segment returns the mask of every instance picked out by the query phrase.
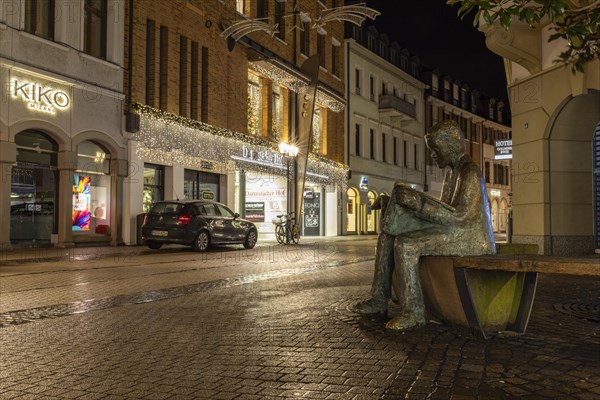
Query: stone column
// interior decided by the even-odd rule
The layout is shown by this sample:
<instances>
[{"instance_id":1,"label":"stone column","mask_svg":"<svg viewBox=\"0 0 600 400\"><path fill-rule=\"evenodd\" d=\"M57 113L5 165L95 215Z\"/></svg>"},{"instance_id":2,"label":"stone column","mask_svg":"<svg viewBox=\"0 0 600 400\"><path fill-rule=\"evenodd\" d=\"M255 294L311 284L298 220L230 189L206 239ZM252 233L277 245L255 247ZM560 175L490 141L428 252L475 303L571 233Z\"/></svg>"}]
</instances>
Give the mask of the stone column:
<instances>
[{"instance_id":1,"label":"stone column","mask_svg":"<svg viewBox=\"0 0 600 400\"><path fill-rule=\"evenodd\" d=\"M0 230L0 250L5 250L11 247L10 236L11 202L12 167L16 160L16 145L14 142L0 141L0 212L1 219Z\"/></svg>"},{"instance_id":2,"label":"stone column","mask_svg":"<svg viewBox=\"0 0 600 400\"><path fill-rule=\"evenodd\" d=\"M124 178L128 176L128 169L127 160L121 159L111 159L110 163L111 181L110 215L110 227L111 245L115 246L123 239L120 229L122 227L121 220L124 223L127 216L124 211L122 206L124 190L123 183Z\"/></svg>"},{"instance_id":3,"label":"stone column","mask_svg":"<svg viewBox=\"0 0 600 400\"><path fill-rule=\"evenodd\" d=\"M70 247L74 246L72 235L73 182L74 178L74 172L77 167L77 153L72 151L60 151L58 155L58 161L59 179L57 203L58 223L58 239L56 246L60 248Z\"/></svg>"}]
</instances>

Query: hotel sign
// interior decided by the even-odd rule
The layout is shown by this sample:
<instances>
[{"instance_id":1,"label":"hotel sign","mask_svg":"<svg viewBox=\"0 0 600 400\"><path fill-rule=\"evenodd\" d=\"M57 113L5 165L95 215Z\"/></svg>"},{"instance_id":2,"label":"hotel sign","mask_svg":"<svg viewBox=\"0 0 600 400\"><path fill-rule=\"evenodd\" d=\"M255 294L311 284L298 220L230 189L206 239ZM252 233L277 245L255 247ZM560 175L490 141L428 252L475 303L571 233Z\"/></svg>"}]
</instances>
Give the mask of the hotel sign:
<instances>
[{"instance_id":1,"label":"hotel sign","mask_svg":"<svg viewBox=\"0 0 600 400\"><path fill-rule=\"evenodd\" d=\"M512 139L507 140L499 140L495 141L495 160L512 159Z\"/></svg>"},{"instance_id":2,"label":"hotel sign","mask_svg":"<svg viewBox=\"0 0 600 400\"><path fill-rule=\"evenodd\" d=\"M27 81L14 79L12 83L12 96L20 99L28 104L28 108L34 110L50 114L56 114L56 112L65 110L69 107L71 100L67 93L54 87Z\"/></svg>"}]
</instances>

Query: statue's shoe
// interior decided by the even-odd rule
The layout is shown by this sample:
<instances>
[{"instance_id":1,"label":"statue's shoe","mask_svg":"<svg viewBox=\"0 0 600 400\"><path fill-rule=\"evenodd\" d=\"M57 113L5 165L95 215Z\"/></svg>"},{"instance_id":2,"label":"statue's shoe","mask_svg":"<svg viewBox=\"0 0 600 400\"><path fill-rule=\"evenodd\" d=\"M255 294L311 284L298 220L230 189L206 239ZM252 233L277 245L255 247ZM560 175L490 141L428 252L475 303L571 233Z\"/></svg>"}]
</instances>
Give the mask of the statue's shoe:
<instances>
[{"instance_id":1,"label":"statue's shoe","mask_svg":"<svg viewBox=\"0 0 600 400\"><path fill-rule=\"evenodd\" d=\"M357 303L354 307L354 311L360 314L366 314L387 313L387 302L382 302L371 298Z\"/></svg>"},{"instance_id":2,"label":"statue's shoe","mask_svg":"<svg viewBox=\"0 0 600 400\"><path fill-rule=\"evenodd\" d=\"M402 314L393 318L386 324L386 328L390 329L399 330L403 330L424 325L426 324L426 320L423 314L419 313L410 313L408 314Z\"/></svg>"}]
</instances>

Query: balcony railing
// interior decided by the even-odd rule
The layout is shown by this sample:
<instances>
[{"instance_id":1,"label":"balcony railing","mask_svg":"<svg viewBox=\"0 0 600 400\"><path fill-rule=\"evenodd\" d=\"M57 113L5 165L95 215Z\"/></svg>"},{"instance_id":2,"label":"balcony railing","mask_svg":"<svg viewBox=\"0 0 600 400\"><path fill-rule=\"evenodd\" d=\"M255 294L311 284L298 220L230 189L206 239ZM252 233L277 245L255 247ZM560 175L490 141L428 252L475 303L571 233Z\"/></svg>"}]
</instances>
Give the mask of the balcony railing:
<instances>
[{"instance_id":1,"label":"balcony railing","mask_svg":"<svg viewBox=\"0 0 600 400\"><path fill-rule=\"evenodd\" d=\"M392 116L407 116L411 118L416 119L416 106L403 99L393 95L379 95L379 111L388 113Z\"/></svg>"}]
</instances>

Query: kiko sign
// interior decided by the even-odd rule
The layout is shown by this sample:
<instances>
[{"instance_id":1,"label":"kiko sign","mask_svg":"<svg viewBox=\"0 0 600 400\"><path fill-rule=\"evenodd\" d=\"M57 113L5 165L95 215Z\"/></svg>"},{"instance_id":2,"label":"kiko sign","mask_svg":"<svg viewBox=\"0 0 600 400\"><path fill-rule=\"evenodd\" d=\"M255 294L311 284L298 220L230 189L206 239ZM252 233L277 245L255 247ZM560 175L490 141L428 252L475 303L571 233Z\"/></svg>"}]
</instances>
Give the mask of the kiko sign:
<instances>
[{"instance_id":1,"label":"kiko sign","mask_svg":"<svg viewBox=\"0 0 600 400\"><path fill-rule=\"evenodd\" d=\"M66 110L70 104L70 99L66 92L63 91L50 86L46 86L36 83L14 79L12 87L12 96L16 98L21 98L24 102L28 103L28 108L34 110L50 114L54 114L58 111Z\"/></svg>"}]
</instances>

